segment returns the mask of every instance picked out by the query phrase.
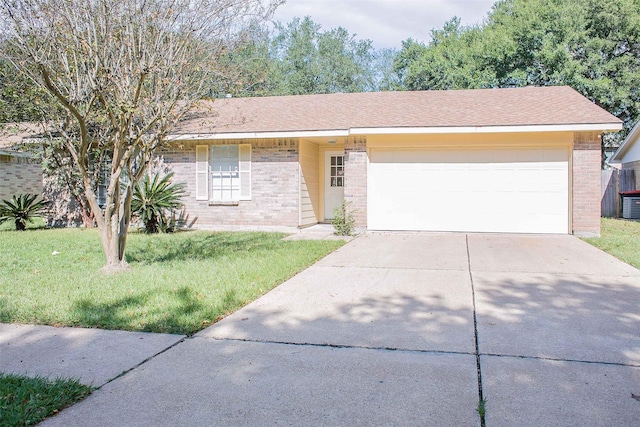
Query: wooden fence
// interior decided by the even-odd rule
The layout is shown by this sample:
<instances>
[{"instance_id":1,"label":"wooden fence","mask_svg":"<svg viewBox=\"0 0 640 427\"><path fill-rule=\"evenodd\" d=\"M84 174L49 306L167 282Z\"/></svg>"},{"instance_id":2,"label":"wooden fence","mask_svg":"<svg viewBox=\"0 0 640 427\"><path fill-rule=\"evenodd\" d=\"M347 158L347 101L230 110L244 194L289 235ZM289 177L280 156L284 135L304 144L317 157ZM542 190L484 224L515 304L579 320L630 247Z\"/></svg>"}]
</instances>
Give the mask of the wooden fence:
<instances>
[{"instance_id":1,"label":"wooden fence","mask_svg":"<svg viewBox=\"0 0 640 427\"><path fill-rule=\"evenodd\" d=\"M634 170L623 170L611 169L609 170L602 170L601 179L601 216L608 217L617 218L621 216L621 202L619 194L621 192L636 190L635 181L635 175Z\"/></svg>"}]
</instances>

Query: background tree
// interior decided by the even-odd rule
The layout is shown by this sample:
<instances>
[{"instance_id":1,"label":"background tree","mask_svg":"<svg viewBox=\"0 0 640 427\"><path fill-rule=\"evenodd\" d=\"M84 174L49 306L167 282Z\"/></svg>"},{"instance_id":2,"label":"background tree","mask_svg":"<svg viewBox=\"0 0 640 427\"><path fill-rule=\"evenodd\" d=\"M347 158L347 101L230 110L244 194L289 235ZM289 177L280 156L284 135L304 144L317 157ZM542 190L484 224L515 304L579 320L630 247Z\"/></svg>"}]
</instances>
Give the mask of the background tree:
<instances>
[{"instance_id":1,"label":"background tree","mask_svg":"<svg viewBox=\"0 0 640 427\"><path fill-rule=\"evenodd\" d=\"M296 18L286 25L276 23L276 35L272 41L271 55L276 64L270 77L274 82L274 94L285 94L289 95L346 92L360 92L372 89L373 75L370 67L373 57L373 49L371 40L358 40L345 29L340 27L327 31L322 31L320 25L312 21L310 17Z\"/></svg>"},{"instance_id":2,"label":"background tree","mask_svg":"<svg viewBox=\"0 0 640 427\"><path fill-rule=\"evenodd\" d=\"M13 64L5 59L0 58L0 123L29 122L39 121L43 116L43 110L47 109L52 101L50 97L47 93L37 86L26 76L18 71Z\"/></svg>"},{"instance_id":3,"label":"background tree","mask_svg":"<svg viewBox=\"0 0 640 427\"><path fill-rule=\"evenodd\" d=\"M212 85L212 95L255 96L290 95L391 90L398 88L398 80L394 71L395 49L376 50L369 39L361 40L341 27L325 31L309 17L295 18L289 23L276 23L273 30L266 26L253 27L243 35L246 43L236 49L230 50L221 58L224 67L236 71Z\"/></svg>"},{"instance_id":4,"label":"background tree","mask_svg":"<svg viewBox=\"0 0 640 427\"><path fill-rule=\"evenodd\" d=\"M236 42L234 35L246 25L265 18L277 4L275 0L269 3L259 0L178 0L171 2L156 0L5 0L0 4L7 46L3 51L5 58L56 99L63 113L49 123L48 128L57 130L69 155L81 176L86 197L96 220L106 258L106 270L115 270L127 267L125 256L126 239L131 219L131 202L134 186L144 175L148 163L169 132L206 92L205 86L218 70L216 60ZM106 166L110 172L104 209L98 205L92 173Z\"/></svg>"},{"instance_id":5,"label":"background tree","mask_svg":"<svg viewBox=\"0 0 640 427\"><path fill-rule=\"evenodd\" d=\"M533 85L569 85L622 120L628 130L640 114L640 3L636 0L499 0L494 6L485 23L481 26L461 27L458 18L447 22L443 29L432 32L432 41L426 45L409 40L405 42L396 59L396 71L403 87L410 90L506 87ZM624 132L613 139L624 138Z\"/></svg>"},{"instance_id":6,"label":"background tree","mask_svg":"<svg viewBox=\"0 0 640 427\"><path fill-rule=\"evenodd\" d=\"M238 97L268 96L274 93L275 80L271 77L275 76L275 62L271 55L271 33L267 27L263 25L250 27L241 35L242 43L224 53L219 59L222 68L225 72L217 75L210 84L210 97L223 97L227 95Z\"/></svg>"},{"instance_id":7,"label":"background tree","mask_svg":"<svg viewBox=\"0 0 640 427\"><path fill-rule=\"evenodd\" d=\"M375 51L373 61L370 66L372 68L373 78L373 91L392 91L402 89L401 80L395 70L395 59L398 54L398 50L393 48L386 48Z\"/></svg>"}]
</instances>

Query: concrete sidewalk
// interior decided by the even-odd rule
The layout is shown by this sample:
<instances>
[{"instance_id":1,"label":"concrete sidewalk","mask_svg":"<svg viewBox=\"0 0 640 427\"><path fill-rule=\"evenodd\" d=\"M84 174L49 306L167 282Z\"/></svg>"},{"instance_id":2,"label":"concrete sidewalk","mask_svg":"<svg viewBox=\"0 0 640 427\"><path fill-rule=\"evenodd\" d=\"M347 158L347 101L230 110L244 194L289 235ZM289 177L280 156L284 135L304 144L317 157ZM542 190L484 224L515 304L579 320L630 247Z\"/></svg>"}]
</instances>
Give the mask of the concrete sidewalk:
<instances>
[{"instance_id":1,"label":"concrete sidewalk","mask_svg":"<svg viewBox=\"0 0 640 427\"><path fill-rule=\"evenodd\" d=\"M64 360L80 353L77 377L103 385L92 396L46 421L44 425L76 426L95 425L448 425L479 426L481 422L476 410L480 395L487 400L486 426L541 425L639 425L640 403L630 395L640 395L640 272L571 236L538 236L444 233L366 233L248 306L192 337L95 331L95 340L66 337L75 330L53 328L42 342L29 342L25 327L4 324L0 330L0 371L7 364L24 368L21 362L55 347L68 352ZM35 358L38 373L67 375L55 358ZM121 355L120 350L128 355L102 375L90 371Z\"/></svg>"},{"instance_id":2,"label":"concrete sidewalk","mask_svg":"<svg viewBox=\"0 0 640 427\"><path fill-rule=\"evenodd\" d=\"M177 335L144 333L77 328L58 328L47 326L41 326L10 324L0 324L0 372L8 373L57 377L76 378L83 384L99 387L180 342L185 336Z\"/></svg>"}]
</instances>

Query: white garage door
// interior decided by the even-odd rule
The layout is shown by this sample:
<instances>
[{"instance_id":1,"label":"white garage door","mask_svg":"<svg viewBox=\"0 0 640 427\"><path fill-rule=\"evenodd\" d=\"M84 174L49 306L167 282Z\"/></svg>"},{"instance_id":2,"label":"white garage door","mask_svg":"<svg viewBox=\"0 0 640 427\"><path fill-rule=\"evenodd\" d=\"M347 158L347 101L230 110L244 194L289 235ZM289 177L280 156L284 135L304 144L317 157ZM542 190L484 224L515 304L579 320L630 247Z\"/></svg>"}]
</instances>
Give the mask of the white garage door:
<instances>
[{"instance_id":1,"label":"white garage door","mask_svg":"<svg viewBox=\"0 0 640 427\"><path fill-rule=\"evenodd\" d=\"M412 230L533 233L569 233L569 195L568 148L449 149L398 150L394 149L371 148L368 175L368 228L374 230Z\"/></svg>"}]
</instances>

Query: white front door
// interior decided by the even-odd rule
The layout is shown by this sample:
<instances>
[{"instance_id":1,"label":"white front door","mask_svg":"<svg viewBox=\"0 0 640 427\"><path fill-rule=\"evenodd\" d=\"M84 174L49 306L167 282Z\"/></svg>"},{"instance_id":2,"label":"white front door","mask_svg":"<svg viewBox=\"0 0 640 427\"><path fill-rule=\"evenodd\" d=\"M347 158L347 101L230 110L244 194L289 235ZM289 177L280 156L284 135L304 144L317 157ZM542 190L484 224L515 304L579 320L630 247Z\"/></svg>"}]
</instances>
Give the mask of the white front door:
<instances>
[{"instance_id":1,"label":"white front door","mask_svg":"<svg viewBox=\"0 0 640 427\"><path fill-rule=\"evenodd\" d=\"M326 220L333 218L333 209L341 205L344 197L344 152L335 151L325 152L325 177L324 188L325 192L324 205L324 216Z\"/></svg>"}]
</instances>

